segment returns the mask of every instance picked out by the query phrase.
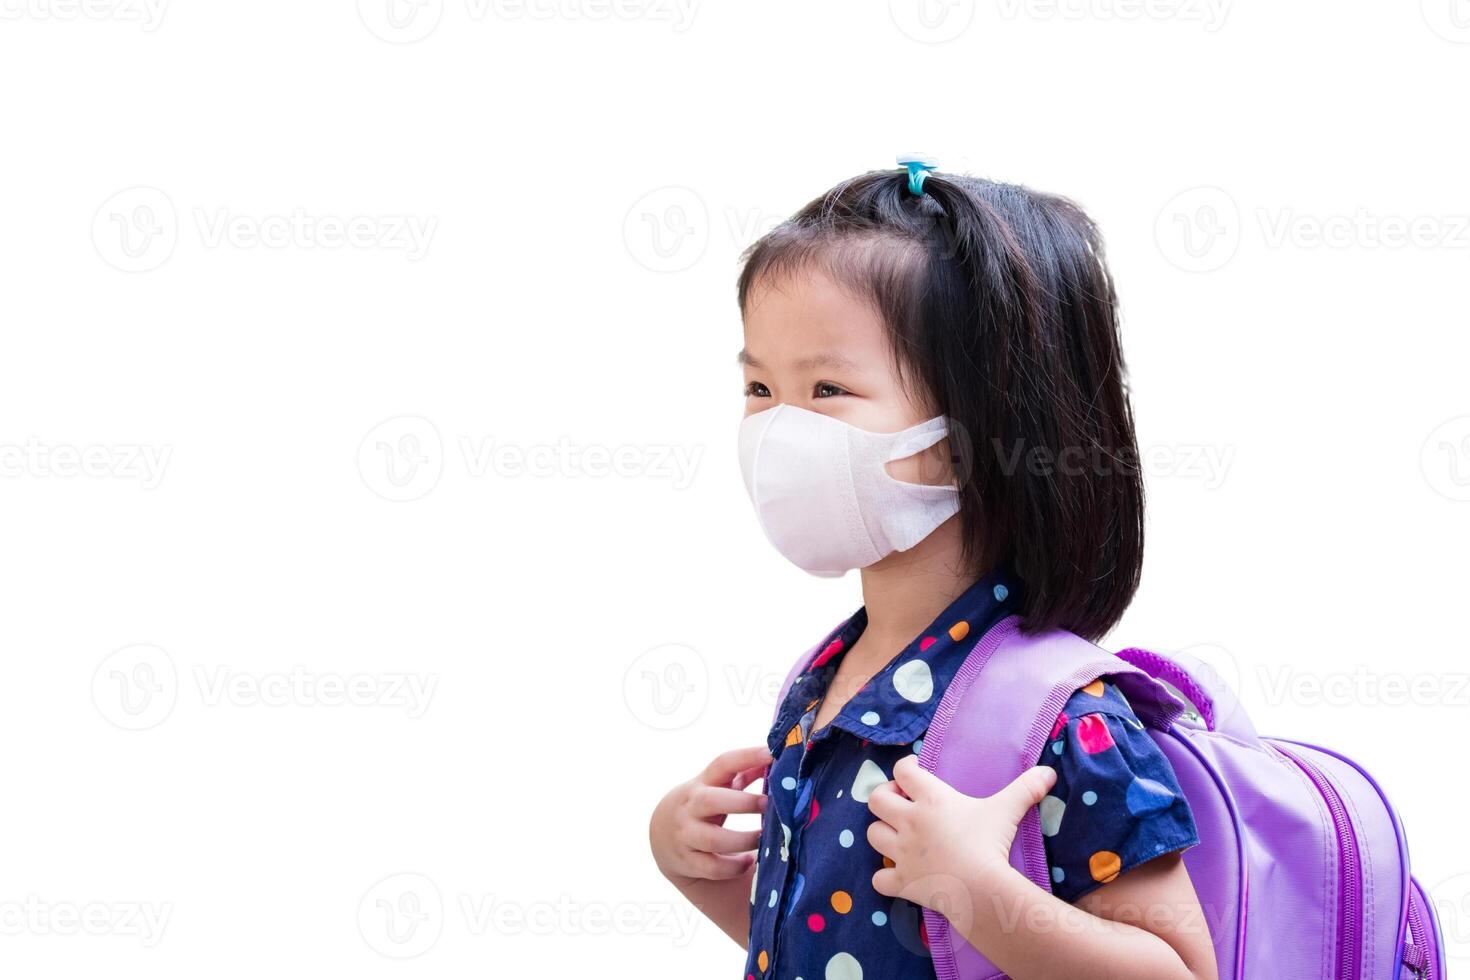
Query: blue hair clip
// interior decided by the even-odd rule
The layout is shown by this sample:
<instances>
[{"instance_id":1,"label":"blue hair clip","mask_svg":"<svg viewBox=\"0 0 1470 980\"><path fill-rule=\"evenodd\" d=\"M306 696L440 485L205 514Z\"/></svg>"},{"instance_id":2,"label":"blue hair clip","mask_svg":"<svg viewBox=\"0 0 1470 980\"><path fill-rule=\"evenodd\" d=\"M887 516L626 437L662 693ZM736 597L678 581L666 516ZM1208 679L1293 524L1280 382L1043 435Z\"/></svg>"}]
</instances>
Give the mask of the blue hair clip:
<instances>
[{"instance_id":1,"label":"blue hair clip","mask_svg":"<svg viewBox=\"0 0 1470 980\"><path fill-rule=\"evenodd\" d=\"M927 155L914 153L900 154L897 158L897 163L907 168L908 174L908 186L911 193L917 196L923 193L923 185L927 171L935 170L938 166L937 159Z\"/></svg>"}]
</instances>

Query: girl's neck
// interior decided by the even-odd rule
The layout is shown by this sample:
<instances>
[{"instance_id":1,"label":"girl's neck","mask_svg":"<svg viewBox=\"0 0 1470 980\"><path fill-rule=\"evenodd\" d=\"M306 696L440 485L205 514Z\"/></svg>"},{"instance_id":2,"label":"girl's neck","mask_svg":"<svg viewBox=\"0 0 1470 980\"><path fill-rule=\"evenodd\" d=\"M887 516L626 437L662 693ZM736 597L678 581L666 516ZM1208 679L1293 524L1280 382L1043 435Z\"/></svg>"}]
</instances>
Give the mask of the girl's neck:
<instances>
[{"instance_id":1,"label":"girl's neck","mask_svg":"<svg viewBox=\"0 0 1470 980\"><path fill-rule=\"evenodd\" d=\"M854 650L881 665L899 652L975 581L976 576L965 568L960 560L961 544L959 519L957 514L945 522L916 546L908 551L896 552L861 570L863 600L868 622Z\"/></svg>"}]
</instances>

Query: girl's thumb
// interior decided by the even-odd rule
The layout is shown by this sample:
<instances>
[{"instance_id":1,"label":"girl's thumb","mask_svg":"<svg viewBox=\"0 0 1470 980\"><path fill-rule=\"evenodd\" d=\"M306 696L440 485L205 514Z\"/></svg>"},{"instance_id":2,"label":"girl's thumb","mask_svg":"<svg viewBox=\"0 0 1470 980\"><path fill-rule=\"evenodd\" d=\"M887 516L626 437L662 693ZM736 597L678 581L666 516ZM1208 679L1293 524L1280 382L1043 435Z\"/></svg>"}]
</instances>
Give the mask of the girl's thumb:
<instances>
[{"instance_id":1,"label":"girl's thumb","mask_svg":"<svg viewBox=\"0 0 1470 980\"><path fill-rule=\"evenodd\" d=\"M1057 776L1056 770L1048 766L1038 765L1024 772L993 797L1005 807L1007 813L1012 814L1013 822L1019 823L1029 809L1039 804L1055 783Z\"/></svg>"}]
</instances>

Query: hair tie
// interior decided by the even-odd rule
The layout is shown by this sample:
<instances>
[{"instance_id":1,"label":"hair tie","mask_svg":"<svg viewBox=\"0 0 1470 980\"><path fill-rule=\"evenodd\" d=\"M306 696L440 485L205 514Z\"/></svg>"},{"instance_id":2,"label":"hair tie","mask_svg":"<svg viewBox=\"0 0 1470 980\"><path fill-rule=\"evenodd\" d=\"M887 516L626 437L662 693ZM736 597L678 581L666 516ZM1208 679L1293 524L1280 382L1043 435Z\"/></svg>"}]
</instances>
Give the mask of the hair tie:
<instances>
[{"instance_id":1,"label":"hair tie","mask_svg":"<svg viewBox=\"0 0 1470 980\"><path fill-rule=\"evenodd\" d=\"M908 175L908 188L911 193L917 196L922 195L923 184L928 171L937 169L938 163L936 159L924 154L911 153L898 155L896 163L907 168Z\"/></svg>"}]
</instances>

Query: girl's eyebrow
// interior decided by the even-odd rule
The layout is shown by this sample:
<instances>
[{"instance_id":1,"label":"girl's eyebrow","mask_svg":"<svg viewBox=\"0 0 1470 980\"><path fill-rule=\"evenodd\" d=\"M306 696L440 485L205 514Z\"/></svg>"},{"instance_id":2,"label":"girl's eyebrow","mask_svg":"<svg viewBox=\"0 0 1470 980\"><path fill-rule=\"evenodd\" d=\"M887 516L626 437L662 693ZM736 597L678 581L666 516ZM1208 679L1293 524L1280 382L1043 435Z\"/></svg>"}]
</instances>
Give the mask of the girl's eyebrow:
<instances>
[{"instance_id":1,"label":"girl's eyebrow","mask_svg":"<svg viewBox=\"0 0 1470 980\"><path fill-rule=\"evenodd\" d=\"M815 367L830 367L853 371L860 371L858 365L842 353L834 350L824 352L798 360L793 366L798 370L808 370ZM737 354L737 364L764 369L764 365L742 348Z\"/></svg>"}]
</instances>

